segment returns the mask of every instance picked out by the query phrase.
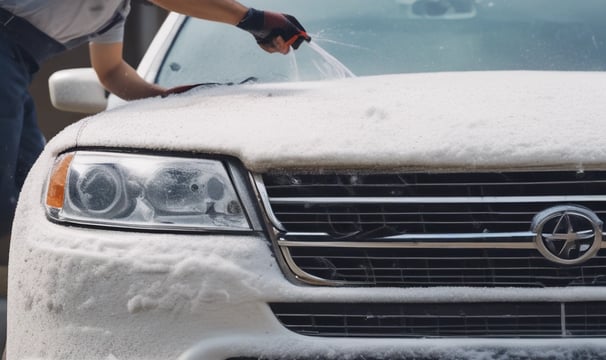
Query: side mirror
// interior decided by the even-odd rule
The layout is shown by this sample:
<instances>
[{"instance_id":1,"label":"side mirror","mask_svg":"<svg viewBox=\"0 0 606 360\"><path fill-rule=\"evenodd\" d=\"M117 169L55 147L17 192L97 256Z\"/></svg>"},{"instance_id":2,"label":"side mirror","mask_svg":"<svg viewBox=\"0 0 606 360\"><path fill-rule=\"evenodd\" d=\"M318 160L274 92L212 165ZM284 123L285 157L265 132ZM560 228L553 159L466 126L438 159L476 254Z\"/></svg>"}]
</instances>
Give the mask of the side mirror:
<instances>
[{"instance_id":1,"label":"side mirror","mask_svg":"<svg viewBox=\"0 0 606 360\"><path fill-rule=\"evenodd\" d=\"M92 114L100 112L106 109L107 105L107 97L105 89L101 85L95 72L92 68L74 68L55 72L49 78L49 85L50 99L53 106L59 110Z\"/></svg>"}]
</instances>

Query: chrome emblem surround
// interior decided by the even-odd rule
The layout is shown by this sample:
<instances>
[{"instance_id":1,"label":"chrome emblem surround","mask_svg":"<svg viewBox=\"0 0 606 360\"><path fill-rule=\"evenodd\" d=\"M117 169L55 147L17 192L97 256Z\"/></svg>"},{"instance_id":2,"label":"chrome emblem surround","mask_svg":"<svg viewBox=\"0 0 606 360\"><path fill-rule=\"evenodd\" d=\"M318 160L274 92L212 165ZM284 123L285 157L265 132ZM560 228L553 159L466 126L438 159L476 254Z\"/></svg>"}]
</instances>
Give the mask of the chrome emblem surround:
<instances>
[{"instance_id":1,"label":"chrome emblem surround","mask_svg":"<svg viewBox=\"0 0 606 360\"><path fill-rule=\"evenodd\" d=\"M545 258L553 262L566 265L573 265L583 263L596 255L602 245L602 229L603 223L594 212L584 207L573 205L568 206L558 206L549 208L537 214L534 218L530 229L535 235L535 244L537 248Z\"/></svg>"}]
</instances>

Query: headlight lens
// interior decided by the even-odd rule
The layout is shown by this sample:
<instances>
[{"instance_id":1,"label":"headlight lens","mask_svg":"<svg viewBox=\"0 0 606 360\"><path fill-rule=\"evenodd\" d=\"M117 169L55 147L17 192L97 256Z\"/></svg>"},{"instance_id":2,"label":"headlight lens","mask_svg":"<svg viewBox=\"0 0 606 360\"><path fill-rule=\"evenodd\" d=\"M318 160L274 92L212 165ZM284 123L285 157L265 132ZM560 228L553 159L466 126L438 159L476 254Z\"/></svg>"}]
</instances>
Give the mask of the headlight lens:
<instances>
[{"instance_id":1,"label":"headlight lens","mask_svg":"<svg viewBox=\"0 0 606 360\"><path fill-rule=\"evenodd\" d=\"M189 230L250 230L250 226L243 208L224 165L219 161L214 160L103 152L79 151L59 156L51 172L46 193L46 208L50 217L60 221L94 225L146 229Z\"/></svg>"}]
</instances>

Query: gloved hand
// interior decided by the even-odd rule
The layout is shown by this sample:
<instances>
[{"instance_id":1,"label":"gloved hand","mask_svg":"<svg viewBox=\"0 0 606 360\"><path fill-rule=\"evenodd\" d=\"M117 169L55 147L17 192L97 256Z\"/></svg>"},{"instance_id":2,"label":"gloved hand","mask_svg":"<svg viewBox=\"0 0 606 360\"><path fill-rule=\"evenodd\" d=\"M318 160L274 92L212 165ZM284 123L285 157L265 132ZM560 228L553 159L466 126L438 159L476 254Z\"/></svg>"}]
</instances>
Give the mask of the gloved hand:
<instances>
[{"instance_id":1,"label":"gloved hand","mask_svg":"<svg viewBox=\"0 0 606 360\"><path fill-rule=\"evenodd\" d=\"M290 46L297 50L303 41L311 41L311 37L307 34L305 30L294 16L266 11L262 11L250 8L244 18L236 26L251 33L262 48L269 52L273 52L277 51L284 54L288 53Z\"/></svg>"}]
</instances>

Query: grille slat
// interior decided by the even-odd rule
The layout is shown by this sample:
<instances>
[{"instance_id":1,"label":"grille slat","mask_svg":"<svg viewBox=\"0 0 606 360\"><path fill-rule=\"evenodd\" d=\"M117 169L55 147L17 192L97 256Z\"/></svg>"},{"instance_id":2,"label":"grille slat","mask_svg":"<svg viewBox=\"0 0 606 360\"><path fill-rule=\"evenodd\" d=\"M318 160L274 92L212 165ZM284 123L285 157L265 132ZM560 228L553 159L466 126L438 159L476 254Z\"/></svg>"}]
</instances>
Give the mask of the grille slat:
<instances>
[{"instance_id":1,"label":"grille slat","mask_svg":"<svg viewBox=\"0 0 606 360\"><path fill-rule=\"evenodd\" d=\"M532 224L537 214L549 208L565 205L588 208L605 222L606 218L606 171L529 171L523 172L448 173L403 173L381 174L366 173L282 174L264 174L259 184L266 194L265 205L277 228L283 230L277 242L278 249L297 278L316 284L323 281L325 285L410 286L527 286L533 287L578 286L606 286L606 250L582 264L564 265L547 260L535 245Z\"/></svg>"},{"instance_id":2,"label":"grille slat","mask_svg":"<svg viewBox=\"0 0 606 360\"><path fill-rule=\"evenodd\" d=\"M282 224L287 225L310 225L333 224L348 224L355 220L358 225L362 225L383 224L390 225L405 224L403 225L422 224L436 225L445 224L459 224L464 225L470 223L464 219L457 219L454 215L452 219L444 220L427 218L426 215L424 219L422 214L418 214L419 219L408 219L394 220L383 218L385 215L377 215L383 217L380 219L353 219L358 216L351 216L351 218L345 219L334 218L329 220L324 220L320 219L316 220L312 220L300 219L283 221ZM513 219L505 220L492 219L483 221L482 224L528 224L526 221Z\"/></svg>"},{"instance_id":3,"label":"grille slat","mask_svg":"<svg viewBox=\"0 0 606 360\"><path fill-rule=\"evenodd\" d=\"M435 275L435 277L439 277L442 281L447 282L450 280L454 281L460 279L460 276L456 275ZM401 276L397 276L377 275L376 274L372 276L377 280L385 280L385 281L397 279L397 280L401 279ZM573 280L578 278L571 276L563 277L557 277L543 276L542 279L547 280L551 279L552 280ZM411 280L422 279L426 279L429 277L425 275L407 275L406 277ZM466 278L470 280L473 279L486 279L486 277L481 275L471 275L465 274ZM527 276L508 276L507 279L527 279ZM353 274L351 275L343 275L343 278L357 278L359 275Z\"/></svg>"},{"instance_id":4,"label":"grille slat","mask_svg":"<svg viewBox=\"0 0 606 360\"><path fill-rule=\"evenodd\" d=\"M273 190L290 190L297 187L300 191L313 191L314 188L329 188L331 187L339 189L344 187L355 188L384 188L391 189L400 187L403 188L407 188L412 186L419 187L431 187L444 186L445 183L426 183L404 184L391 183L371 184L351 184L347 185L341 184L302 185L293 184L285 185L272 185L267 187ZM510 186L525 186L529 185L529 182L523 181L516 182L512 181L510 182L468 182L458 183L450 182L446 185L453 187L459 186L472 187L488 187L493 186L497 187ZM561 185L568 185L570 181L534 181L531 185L538 186ZM606 180L598 180L592 181L577 182L578 184L591 185L599 185L606 184Z\"/></svg>"}]
</instances>

